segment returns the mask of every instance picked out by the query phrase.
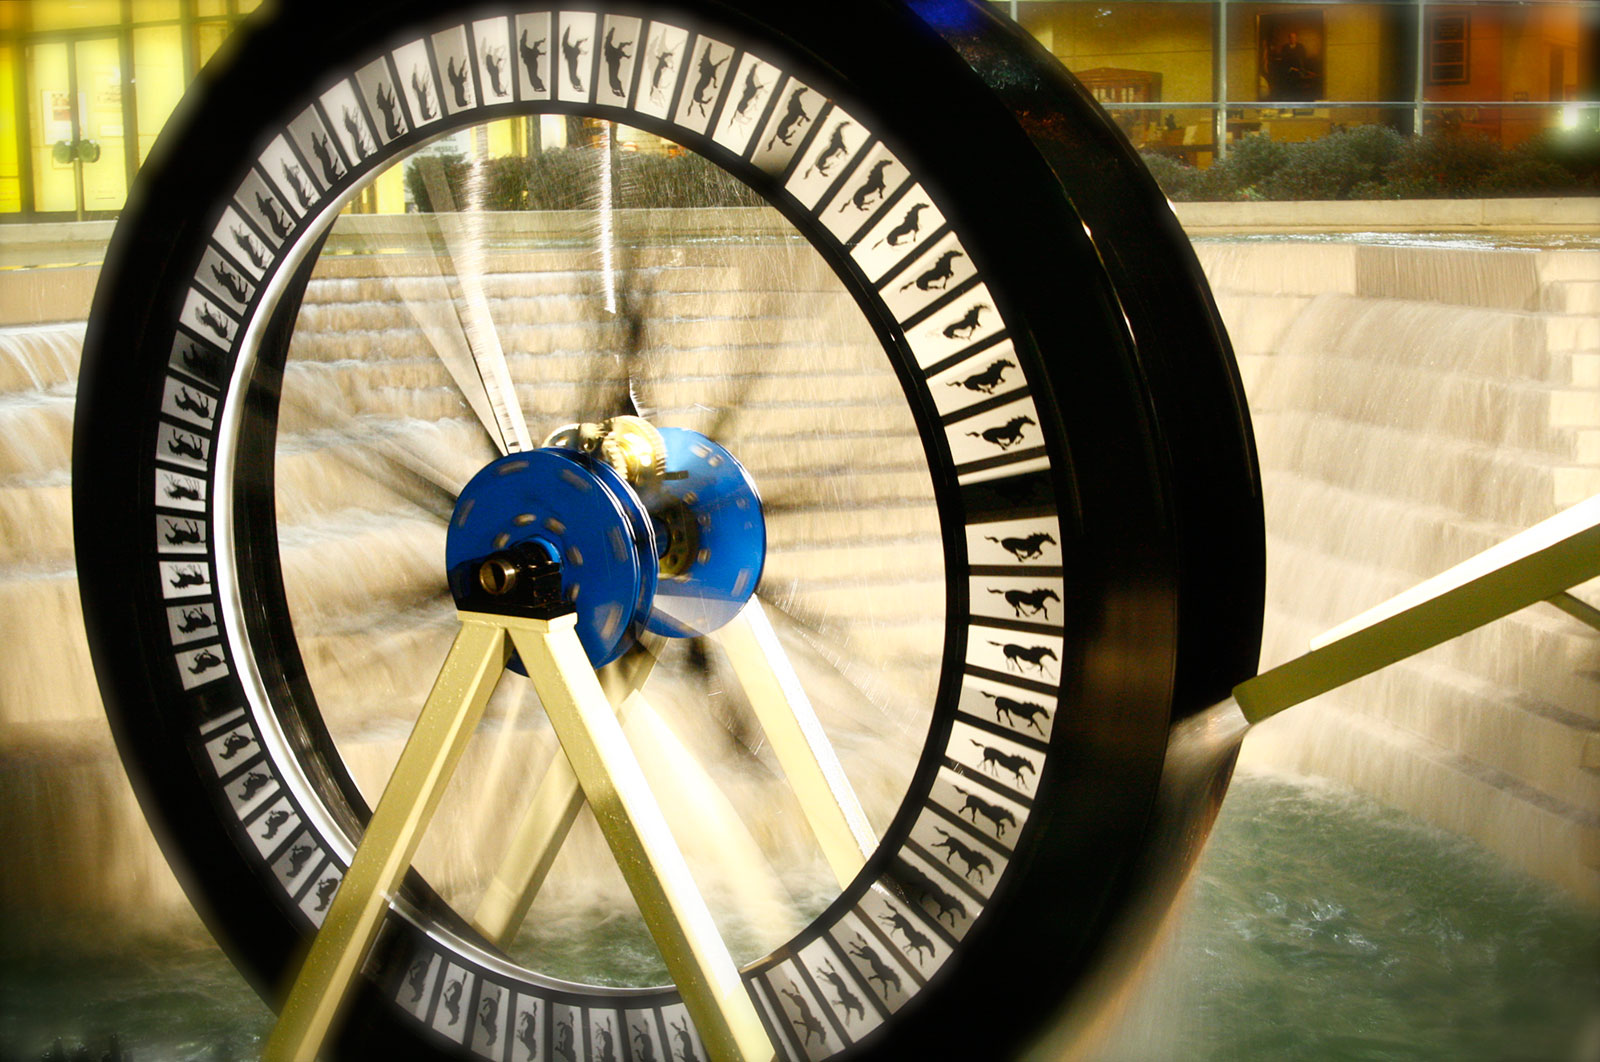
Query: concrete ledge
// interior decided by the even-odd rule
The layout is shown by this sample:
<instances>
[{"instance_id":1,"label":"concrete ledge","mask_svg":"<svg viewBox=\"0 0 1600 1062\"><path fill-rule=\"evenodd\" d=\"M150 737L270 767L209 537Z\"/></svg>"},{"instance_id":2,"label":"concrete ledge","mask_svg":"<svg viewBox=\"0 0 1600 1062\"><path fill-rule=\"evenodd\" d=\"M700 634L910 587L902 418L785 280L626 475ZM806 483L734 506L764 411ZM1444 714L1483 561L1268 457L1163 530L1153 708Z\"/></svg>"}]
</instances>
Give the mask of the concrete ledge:
<instances>
[{"instance_id":1,"label":"concrete ledge","mask_svg":"<svg viewBox=\"0 0 1600 1062\"><path fill-rule=\"evenodd\" d=\"M1600 236L1600 197L1548 197L1540 198L1314 201L1217 202L1183 202L1173 204L1180 223L1190 235L1216 235L1244 233L1390 232L1412 233L1483 232Z\"/></svg>"}]
</instances>

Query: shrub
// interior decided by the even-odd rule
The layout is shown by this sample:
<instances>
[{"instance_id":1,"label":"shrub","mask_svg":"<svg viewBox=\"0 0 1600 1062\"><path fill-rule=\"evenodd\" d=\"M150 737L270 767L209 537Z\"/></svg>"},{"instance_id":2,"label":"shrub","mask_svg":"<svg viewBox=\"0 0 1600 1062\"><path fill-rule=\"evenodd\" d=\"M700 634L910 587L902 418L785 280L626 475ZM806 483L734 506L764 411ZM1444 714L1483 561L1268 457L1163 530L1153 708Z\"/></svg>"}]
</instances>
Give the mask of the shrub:
<instances>
[{"instance_id":1,"label":"shrub","mask_svg":"<svg viewBox=\"0 0 1600 1062\"><path fill-rule=\"evenodd\" d=\"M1322 139L1295 145L1286 153L1283 165L1260 181L1263 193L1269 199L1331 200L1380 197L1385 173L1403 148L1404 138L1388 127L1368 125L1349 129L1337 129Z\"/></svg>"}]
</instances>

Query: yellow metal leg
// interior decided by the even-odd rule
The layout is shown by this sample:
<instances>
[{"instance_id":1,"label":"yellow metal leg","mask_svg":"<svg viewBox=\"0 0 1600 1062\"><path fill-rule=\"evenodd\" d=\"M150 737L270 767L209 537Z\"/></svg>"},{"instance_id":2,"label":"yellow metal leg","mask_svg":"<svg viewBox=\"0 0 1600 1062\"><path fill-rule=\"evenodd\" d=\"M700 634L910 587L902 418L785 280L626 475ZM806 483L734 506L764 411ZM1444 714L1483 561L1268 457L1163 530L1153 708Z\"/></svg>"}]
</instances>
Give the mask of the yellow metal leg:
<instances>
[{"instance_id":1,"label":"yellow metal leg","mask_svg":"<svg viewBox=\"0 0 1600 1062\"><path fill-rule=\"evenodd\" d=\"M1567 589L1600 575L1600 496L1596 496L1490 549L1380 605L1313 640L1313 651L1243 682L1232 693L1248 721L1254 724L1280 711L1540 601L1561 597Z\"/></svg>"},{"instance_id":2,"label":"yellow metal leg","mask_svg":"<svg viewBox=\"0 0 1600 1062\"><path fill-rule=\"evenodd\" d=\"M425 705L299 973L278 1022L265 1045L263 1057L274 1062L310 1062L320 1050L346 994L373 941L387 905L412 861L416 848L507 661L506 634L499 618L463 613L463 623Z\"/></svg>"},{"instance_id":3,"label":"yellow metal leg","mask_svg":"<svg viewBox=\"0 0 1600 1062\"><path fill-rule=\"evenodd\" d=\"M719 1062L766 1062L774 1053L751 999L701 897L631 749L570 624L558 627L540 621L507 618L503 620L540 696L566 754L711 1058Z\"/></svg>"},{"instance_id":4,"label":"yellow metal leg","mask_svg":"<svg viewBox=\"0 0 1600 1062\"><path fill-rule=\"evenodd\" d=\"M584 803L583 792L565 754L558 750L546 771L472 917L473 927L504 947L514 937ZM646 634L641 642L621 658L596 673L609 702L615 707L621 720L626 718L626 707L648 677L656 661L662 639Z\"/></svg>"},{"instance_id":5,"label":"yellow metal leg","mask_svg":"<svg viewBox=\"0 0 1600 1062\"><path fill-rule=\"evenodd\" d=\"M846 887L860 871L877 844L874 832L758 599L752 597L738 615L716 633L752 706L840 886Z\"/></svg>"}]
</instances>

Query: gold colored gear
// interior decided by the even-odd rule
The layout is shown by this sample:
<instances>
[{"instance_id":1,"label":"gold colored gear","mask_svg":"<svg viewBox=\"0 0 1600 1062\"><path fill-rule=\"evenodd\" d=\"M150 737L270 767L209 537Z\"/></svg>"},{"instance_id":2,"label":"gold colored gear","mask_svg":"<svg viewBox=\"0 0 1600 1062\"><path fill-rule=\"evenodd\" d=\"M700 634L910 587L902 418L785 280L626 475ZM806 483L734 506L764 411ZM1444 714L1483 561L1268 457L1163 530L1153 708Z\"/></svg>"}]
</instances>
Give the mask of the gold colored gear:
<instances>
[{"instance_id":1,"label":"gold colored gear","mask_svg":"<svg viewBox=\"0 0 1600 1062\"><path fill-rule=\"evenodd\" d=\"M635 487L658 480L666 474L666 444L659 431L645 419L635 416L618 416L600 424L599 452L602 459Z\"/></svg>"}]
</instances>

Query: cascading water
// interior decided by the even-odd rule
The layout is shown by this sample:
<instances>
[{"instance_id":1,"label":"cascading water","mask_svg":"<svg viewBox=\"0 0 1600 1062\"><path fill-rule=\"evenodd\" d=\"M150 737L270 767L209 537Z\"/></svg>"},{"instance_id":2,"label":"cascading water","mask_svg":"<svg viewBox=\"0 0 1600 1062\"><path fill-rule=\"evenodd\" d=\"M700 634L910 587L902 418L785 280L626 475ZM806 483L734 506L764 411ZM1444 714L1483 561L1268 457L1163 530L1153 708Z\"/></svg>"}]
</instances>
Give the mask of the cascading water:
<instances>
[{"instance_id":1,"label":"cascading water","mask_svg":"<svg viewBox=\"0 0 1600 1062\"><path fill-rule=\"evenodd\" d=\"M1231 244L1201 246L1241 358L1265 466L1272 572L1267 664L1302 650L1306 637L1596 488L1592 315L1569 312L1588 266L1493 262L1494 285L1470 278L1485 250L1429 264L1425 250ZM1525 1045L1544 1058L1576 1041L1595 982L1595 919L1368 805L1254 776L1242 781L1199 878L1190 914L1102 1057L1319 1057L1364 1050L1498 1059ZM912 433L885 423L876 398L899 385L862 361L875 342L863 329L821 338L817 321L849 322L854 310L823 288L828 274L757 213L735 210L734 238L662 246L654 214L619 217L620 249L650 300L644 396L664 422L702 427L735 397L749 410L734 422L764 490L789 497L797 512L774 520L770 600L815 625L785 638L855 778L893 777L882 760L917 723L898 706L918 702L929 663L910 654L943 604L939 582L901 579L907 549L938 548L931 513L912 479ZM430 221L407 217L369 240L356 216L324 262L301 311L277 456L279 518L290 599L306 660L349 767L370 795L389 768L413 706L436 672L452 617L438 581L440 483L462 484L493 453L436 353L453 275L420 268ZM190 926L186 904L145 832L99 715L71 578L65 423L81 328L0 332L0 416L6 422L0 545L7 558L3 794L13 862L1 879L15 970L67 997L112 970L167 962L165 945L85 963L56 958L68 924L96 935L131 910L145 926ZM1330 708L1295 711L1245 741L1246 762L1340 771L1410 810L1464 830L1493 806L1490 845L1508 855L1582 849L1595 780L1573 764L1594 723L1595 640L1558 613L1529 612L1358 687ZM600 308L601 273L589 235L540 219L545 242L530 250L520 229L489 227L482 283L529 413L543 427L587 416L597 374L614 386L617 321ZM438 887L468 904L498 852L479 843L556 753L530 693L511 681L491 707L485 742L462 769L478 788L452 796L421 865ZM575 834L518 946L557 974L659 980L658 960L636 926L597 832ZM707 692L658 695L663 724L640 745L693 750L648 764L657 791L688 794L668 814L731 823L717 801L745 810L768 780L728 769L732 747L756 745L731 676L713 669ZM0 1055L37 1056L54 1034L83 1039L108 1029L183 1058L229 1043L231 1013L264 1014L214 965L186 974L183 960L158 967L186 991L232 1000L183 1047L136 1016L162 1004L127 989L102 1019L52 1016L49 994L8 979ZM795 808L780 802L728 852L690 853L725 882L812 844ZM810 857L738 887L769 935L828 896ZM758 345L773 375L747 392L729 353ZM871 816L891 814L898 790L857 781ZM1273 1023L1237 1002L1272 984ZM1371 1015L1366 1027L1326 1015L1346 1009ZM1574 886L1540 857L1524 864ZM871 474L844 477L866 449ZM1172 1023L1152 1032L1138 1027L1158 1011ZM698 668L683 648L666 670ZM248 1035L224 1050L253 1054ZM702 767L663 778L674 762Z\"/></svg>"}]
</instances>

